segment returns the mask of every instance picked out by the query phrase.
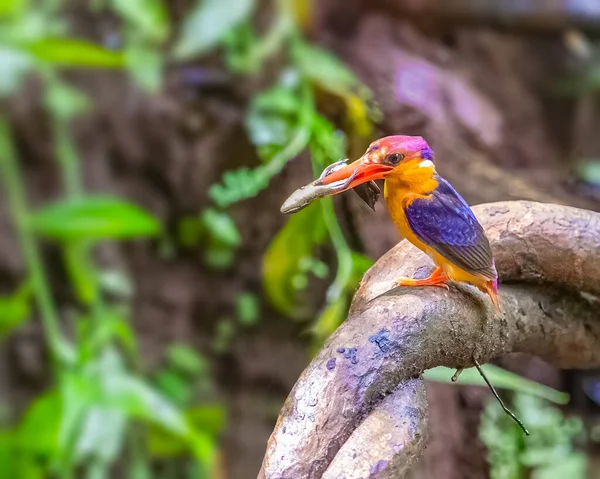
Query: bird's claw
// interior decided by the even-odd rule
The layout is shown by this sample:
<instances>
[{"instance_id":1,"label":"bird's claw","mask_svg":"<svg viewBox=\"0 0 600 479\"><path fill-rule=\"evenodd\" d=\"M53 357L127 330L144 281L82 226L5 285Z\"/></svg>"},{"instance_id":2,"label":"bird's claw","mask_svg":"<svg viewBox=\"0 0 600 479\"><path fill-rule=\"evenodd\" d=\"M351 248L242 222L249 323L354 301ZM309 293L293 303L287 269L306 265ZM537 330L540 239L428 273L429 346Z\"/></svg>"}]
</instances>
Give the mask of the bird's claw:
<instances>
[{"instance_id":1,"label":"bird's claw","mask_svg":"<svg viewBox=\"0 0 600 479\"><path fill-rule=\"evenodd\" d=\"M445 281L433 281L429 280L429 278L421 280L417 280L412 278L406 278L402 277L394 282L393 287L400 287L407 286L414 287L425 286L429 286L440 287L449 290L449 285Z\"/></svg>"}]
</instances>

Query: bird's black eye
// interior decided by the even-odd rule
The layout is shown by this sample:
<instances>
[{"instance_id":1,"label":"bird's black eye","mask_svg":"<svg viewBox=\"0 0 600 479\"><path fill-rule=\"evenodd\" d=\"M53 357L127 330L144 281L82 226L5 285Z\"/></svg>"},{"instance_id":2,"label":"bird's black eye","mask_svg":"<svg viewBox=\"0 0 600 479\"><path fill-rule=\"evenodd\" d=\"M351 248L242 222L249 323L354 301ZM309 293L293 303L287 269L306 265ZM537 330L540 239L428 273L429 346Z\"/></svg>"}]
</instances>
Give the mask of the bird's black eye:
<instances>
[{"instance_id":1,"label":"bird's black eye","mask_svg":"<svg viewBox=\"0 0 600 479\"><path fill-rule=\"evenodd\" d=\"M400 153L395 153L388 155L386 158L386 162L391 165L394 166L398 165L404 158L404 154Z\"/></svg>"}]
</instances>

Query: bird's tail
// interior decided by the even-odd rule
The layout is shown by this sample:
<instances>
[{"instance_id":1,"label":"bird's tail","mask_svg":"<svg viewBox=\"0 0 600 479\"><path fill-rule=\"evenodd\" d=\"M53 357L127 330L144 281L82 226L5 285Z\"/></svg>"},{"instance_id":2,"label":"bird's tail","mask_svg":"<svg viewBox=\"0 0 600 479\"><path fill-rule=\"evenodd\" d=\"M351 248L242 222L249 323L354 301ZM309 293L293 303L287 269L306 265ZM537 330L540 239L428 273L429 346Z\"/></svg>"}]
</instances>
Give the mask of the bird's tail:
<instances>
[{"instance_id":1,"label":"bird's tail","mask_svg":"<svg viewBox=\"0 0 600 479\"><path fill-rule=\"evenodd\" d=\"M486 282L484 287L485 291L489 296L496 310L499 314L501 311L499 302L498 289L498 284L497 280L491 280Z\"/></svg>"}]
</instances>

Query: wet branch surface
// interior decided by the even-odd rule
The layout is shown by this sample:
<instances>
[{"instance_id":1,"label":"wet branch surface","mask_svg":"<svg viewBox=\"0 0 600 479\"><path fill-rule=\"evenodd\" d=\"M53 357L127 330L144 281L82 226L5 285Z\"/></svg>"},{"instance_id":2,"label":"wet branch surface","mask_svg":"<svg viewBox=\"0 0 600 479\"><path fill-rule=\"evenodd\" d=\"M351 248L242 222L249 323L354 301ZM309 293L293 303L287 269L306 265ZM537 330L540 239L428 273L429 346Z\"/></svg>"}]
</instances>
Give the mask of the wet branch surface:
<instances>
[{"instance_id":1,"label":"wet branch surface","mask_svg":"<svg viewBox=\"0 0 600 479\"><path fill-rule=\"evenodd\" d=\"M355 296L348 319L333 335L300 377L285 402L270 440L259 478L403 478L425 447L427 439L427 401L421 372L440 365L459 368L473 366L473 356L483 363L513 352L524 352L539 356L561 368L585 368L600 365L600 326L597 303L581 295L581 291L600 296L600 214L570 207L526 202L504 202L478 206L473 209L487 231L501 278L500 295L503 316L495 315L487 297L469 286L452 285L449 291L438 288L389 288L398 276L426 276L433 268L430 259L404 240L380 259L365 276Z\"/></svg>"}]
</instances>

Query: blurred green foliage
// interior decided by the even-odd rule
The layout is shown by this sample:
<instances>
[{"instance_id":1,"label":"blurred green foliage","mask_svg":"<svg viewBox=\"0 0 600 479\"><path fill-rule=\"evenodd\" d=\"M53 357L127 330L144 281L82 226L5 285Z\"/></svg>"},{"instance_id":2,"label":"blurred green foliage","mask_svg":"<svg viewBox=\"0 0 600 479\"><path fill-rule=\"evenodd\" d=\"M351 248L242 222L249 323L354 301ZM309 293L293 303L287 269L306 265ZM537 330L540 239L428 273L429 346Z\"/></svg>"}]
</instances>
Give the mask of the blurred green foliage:
<instances>
[{"instance_id":1,"label":"blurred green foliage","mask_svg":"<svg viewBox=\"0 0 600 479\"><path fill-rule=\"evenodd\" d=\"M596 159L582 159L577 166L575 173L575 176L579 179L596 188L600 188L600 161Z\"/></svg>"},{"instance_id":2,"label":"blurred green foliage","mask_svg":"<svg viewBox=\"0 0 600 479\"><path fill-rule=\"evenodd\" d=\"M320 205L312 204L289 218L285 226L274 239L265 255L263 263L263 283L265 292L270 303L281 313L290 317L305 317L310 311L303 311L302 302L297 302L297 291L307 287L309 268L315 246L326 241L327 233Z\"/></svg>"},{"instance_id":3,"label":"blurred green foliage","mask_svg":"<svg viewBox=\"0 0 600 479\"><path fill-rule=\"evenodd\" d=\"M270 180L283 169L287 162L296 157L308 146L311 130L311 121L315 113L310 92L306 86L301 85L299 77L292 71L287 71L282 75L281 84L256 96L250 106L247 122L250 137L257 147L263 163L254 169L242 168L226 172L221 183L212 186L208 193L218 206L225 207L242 200L255 196L269 185Z\"/></svg>"},{"instance_id":4,"label":"blurred green foliage","mask_svg":"<svg viewBox=\"0 0 600 479\"><path fill-rule=\"evenodd\" d=\"M267 187L274 176L281 172L288 162L307 149L310 153L314 172L318 173L329 164L346 156L346 136L318 111L315 97L321 90L339 98L346 106L348 129L355 136L366 142L370 141L377 113L373 108L369 91L342 62L330 53L306 42L302 34L302 17L308 13L293 0L276 1L276 14L263 36L256 33L249 16L255 4L245 1L226 22L221 20L230 6L228 2L202 2L184 26L184 34L178 48L183 56L196 54L215 44L223 45L227 64L237 74L255 74L263 63L277 53L286 58L276 83L253 97L246 118L248 135L257 149L261 164L253 168L245 167L225 172L221 182L210 187L209 195L218 208L226 208L238 202L255 196ZM329 199L325 199L289 218L285 226L276 236L265 254L263 265L263 286L267 299L277 311L292 318L305 319L313 315L314 311L299 299L298 292L307 287L311 276L323 279L328 275L327 265L314 256L317 247L330 243L336 252L337 271L327 294L326 302L310 330L316 343L320 344L344 319L351 295L365 270L372 264L370 260L351 251L347 245ZM203 35L186 39L186 34L201 22L211 19L215 25ZM222 257L233 261L233 256L221 250ZM223 26L230 26L234 29L225 34ZM189 223L185 228L189 231L194 229ZM221 331L230 331L224 325Z\"/></svg>"},{"instance_id":5,"label":"blurred green foliage","mask_svg":"<svg viewBox=\"0 0 600 479\"><path fill-rule=\"evenodd\" d=\"M533 395L515 392L512 397L512 406L519 417L524 418L532 435L525 437L520 429L502 409L496 401L490 401L482 416L479 436L488 449L488 457L492 479L560 479L567 477L574 479L586 479L587 475L587 459L585 453L577 449L576 442L585 439L583 423L579 418L565 418L559 410L542 399Z\"/></svg>"},{"instance_id":6,"label":"blurred green foliage","mask_svg":"<svg viewBox=\"0 0 600 479\"><path fill-rule=\"evenodd\" d=\"M550 403L562 405L569 403L568 394L524 378L516 374L493 365L487 364L481 366L489 381L496 387L512 392L510 405L516 416L522 419L530 433L527 437L523 431L505 411L495 398L490 398L482 414L478 436L488 449L488 461L490 465L490 478L495 479L560 479L566 475L573 479L583 479L587 477L587 459L585 453L577 449L577 442L585 441L584 423L578 418L564 418L560 410ZM457 382L452 382L453 370L445 367L438 367L425 371L424 376L425 380L454 384L488 387L476 368L467 368L461 372Z\"/></svg>"},{"instance_id":7,"label":"blurred green foliage","mask_svg":"<svg viewBox=\"0 0 600 479\"><path fill-rule=\"evenodd\" d=\"M569 403L569 395L534 381L529 380L509 371L490 364L481 365L483 371L495 388L508 390L525 394L563 405ZM488 387L478 370L474 367L465 369L460 373L457 384L465 385L472 385ZM424 372L424 377L426 380L449 383L454 373L452 369L444 367L437 367Z\"/></svg>"},{"instance_id":8,"label":"blurred green foliage","mask_svg":"<svg viewBox=\"0 0 600 479\"><path fill-rule=\"evenodd\" d=\"M256 295L246 292L239 294L236 299L236 315L239 323L244 326L253 326L259 321L260 313L260 305L259 300Z\"/></svg>"},{"instance_id":9,"label":"blurred green foliage","mask_svg":"<svg viewBox=\"0 0 600 479\"><path fill-rule=\"evenodd\" d=\"M82 471L91 478L113 477L116 468L132 477L151 477L154 462L178 457L184 463L194 462L189 477L207 477L212 474L226 413L221 404L211 402L210 374L205 361L185 346L170 347L165 365L151 381L137 366L140 361L136 338L129 325L130 301L134 292L123 272L102 270L94 263L94 249L100 242L155 237L164 232L159 220L137 206L117 197L87 195L83 190L79 170L79 154L70 133L70 123L94 106L89 98L63 79L64 68L103 68L128 70L133 81L150 93L157 91L162 83L163 46L170 29L166 6L161 0L97 1L91 8L117 13L121 21L122 44L115 50L72 36L60 0L36 9L32 1L4 1L0 9L0 62L4 70L0 84L0 96L8 97L17 93L27 75L34 74L43 82L43 105L50 117L55 157L63 179L65 196L35 212L28 207L23 179L9 124L0 117L0 171L30 276L14 294L0 298L0 330L5 336L29 318L37 303L52 360L53 386L29 404L16 424L4 426L0 433L0 464L7 477L39 478L54 476L70 478ZM68 326L75 334L66 335L37 244L43 239L53 242L61 249L65 267L79 305ZM241 238L227 214L207 210L198 219L210 232L207 251L238 247ZM124 455L130 459L123 465Z\"/></svg>"},{"instance_id":10,"label":"blurred green foliage","mask_svg":"<svg viewBox=\"0 0 600 479\"><path fill-rule=\"evenodd\" d=\"M79 196L49 205L32 215L30 222L31 229L41 236L62 242L69 242L85 240L99 241L105 239L123 239L156 236L160 231L160 224L156 219L136 206L116 198L106 197Z\"/></svg>"},{"instance_id":11,"label":"blurred green foliage","mask_svg":"<svg viewBox=\"0 0 600 479\"><path fill-rule=\"evenodd\" d=\"M21 166L8 119L0 115L0 174L27 265L27 276L13 293L0 297L0 336L4 338L34 315L40 317L51 359L51 382L47 390L27 405L18 421L3 421L0 430L0 466L5 476L32 479L48 477L115 477L116 470L136 479L156 477L154 466L169 462L176 477L217 477L220 437L227 424L227 411L218 400L207 359L188 346L179 344L168 346L162 367L148 375L140 366L141 358L129 319L136 290L124 271L101 268L95 261L95 248L104 241L151 240L166 233L158 218L122 198L86 194L81 181L79 153L71 135L71 124L94 107L93 101L66 79L63 71L74 68L122 70L146 94L155 94L162 88L164 66L171 62L194 60L219 47L223 62L236 76L257 75L266 61L278 58L282 64L276 82L252 98L245 117L246 130L257 151L261 163L227 172L208 192L214 205L177 221L176 240L180 248L199 252L206 267L225 270L233 265L243 240L227 207L261 193L291 160L308 151L315 175L331 163L348 156L348 135L360 144L370 142L379 113L373 105L371 93L337 57L307 41L303 33L310 16L311 2L299 0L275 0L270 25L260 34L253 24L256 0L196 0L179 29L173 29L167 2L160 0L95 0L87 5L92 13L108 13L118 18L118 34L104 45L74 35L64 1L3 0L0 5L0 102L18 93L28 76L36 76L43 87L42 106L48 115L56 164L62 178L63 195L37 212L29 208ZM315 350L345 319L352 293L373 261L350 249L335 215L332 199L324 199L288 219L265 253L262 267L265 298L280 314L297 319L316 317L310 328ZM258 324L262 305L255 293L240 291L230 313L216 321L212 344L213 352L226 355L239 331ZM504 461L517 472L526 467L544 470L534 448L525 450L510 428L515 425L489 407L481 432L491 451L509 444L518 460ZM70 317L60 315L38 244L44 240L59 248L73 294ZM323 93L345 105L344 132L319 111L316 98ZM320 312L307 307L300 293L316 280L330 282ZM500 386L522 391L531 386L504 376L496 378ZM556 415L548 414L563 438L573 436ZM504 435L500 447L491 440L492 432ZM575 457L563 440L562 457ZM544 447L559 447L555 436ZM335 252L335 262L326 256L329 248ZM537 395L549 395L548 391L537 388ZM530 422L529 412L521 413Z\"/></svg>"},{"instance_id":12,"label":"blurred green foliage","mask_svg":"<svg viewBox=\"0 0 600 479\"><path fill-rule=\"evenodd\" d=\"M184 217L179 220L177 227L178 244L183 248L194 249L201 247L203 263L207 266L214 269L227 269L234 263L236 252L242 242L240 234L233 219L225 212L211 208L207 208L197 215Z\"/></svg>"},{"instance_id":13,"label":"blurred green foliage","mask_svg":"<svg viewBox=\"0 0 600 479\"><path fill-rule=\"evenodd\" d=\"M249 19L257 3L255 0L197 0L196 5L184 21L180 37L174 48L175 56L180 59L185 59L199 55L219 44L234 27Z\"/></svg>"},{"instance_id":14,"label":"blurred green foliage","mask_svg":"<svg viewBox=\"0 0 600 479\"><path fill-rule=\"evenodd\" d=\"M4 338L15 329L29 318L31 311L32 292L30 283L25 282L11 295L0 297L0 338Z\"/></svg>"}]
</instances>

